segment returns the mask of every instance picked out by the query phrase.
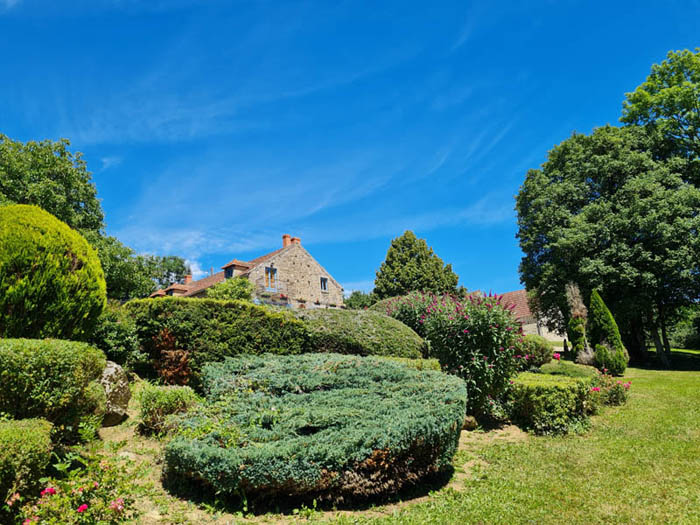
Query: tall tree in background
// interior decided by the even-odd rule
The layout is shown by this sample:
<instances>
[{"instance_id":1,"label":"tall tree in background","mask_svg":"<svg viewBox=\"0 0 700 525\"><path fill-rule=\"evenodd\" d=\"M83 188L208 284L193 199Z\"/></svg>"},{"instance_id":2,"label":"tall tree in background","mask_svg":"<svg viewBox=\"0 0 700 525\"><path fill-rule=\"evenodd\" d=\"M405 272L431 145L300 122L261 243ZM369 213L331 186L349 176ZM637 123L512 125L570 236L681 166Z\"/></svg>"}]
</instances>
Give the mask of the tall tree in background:
<instances>
[{"instance_id":1,"label":"tall tree in background","mask_svg":"<svg viewBox=\"0 0 700 525\"><path fill-rule=\"evenodd\" d=\"M591 136L575 134L553 149L541 169L530 170L516 200L521 248L525 254L520 267L521 279L529 290L535 290L541 314L550 321L550 326L563 332L570 314L566 300L565 287L568 282L577 283L587 298L595 288L600 289L619 324L629 351L643 358L646 346L645 330L652 335L663 360L671 353L666 330L680 308L693 303L700 297L700 189L683 179L691 159L678 157L665 158L657 154L660 137L639 127L618 128L607 126L595 130Z\"/></svg>"},{"instance_id":2,"label":"tall tree in background","mask_svg":"<svg viewBox=\"0 0 700 525\"><path fill-rule=\"evenodd\" d=\"M393 240L384 261L377 272L375 282L374 294L377 299L382 299L402 295L411 291L429 291L437 293L455 293L457 289L458 277L452 270L451 264L446 264L427 245L425 239L418 239L412 231L406 231L403 235Z\"/></svg>"}]
</instances>

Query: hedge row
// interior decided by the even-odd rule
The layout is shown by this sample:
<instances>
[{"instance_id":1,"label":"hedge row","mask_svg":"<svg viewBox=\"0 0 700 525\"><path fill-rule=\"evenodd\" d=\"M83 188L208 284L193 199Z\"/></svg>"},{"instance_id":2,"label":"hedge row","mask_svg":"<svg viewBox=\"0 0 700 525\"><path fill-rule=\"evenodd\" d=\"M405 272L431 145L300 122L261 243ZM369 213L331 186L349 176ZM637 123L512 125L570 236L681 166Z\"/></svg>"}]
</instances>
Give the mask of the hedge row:
<instances>
[{"instance_id":1,"label":"hedge row","mask_svg":"<svg viewBox=\"0 0 700 525\"><path fill-rule=\"evenodd\" d=\"M427 347L422 338L402 322L377 312L358 310L314 309L310 310L296 310L295 315L305 322L310 334L310 344L313 351L367 356L372 355L392 356L410 358L421 358L427 351Z\"/></svg>"},{"instance_id":2,"label":"hedge row","mask_svg":"<svg viewBox=\"0 0 700 525\"><path fill-rule=\"evenodd\" d=\"M43 418L54 424L61 439L68 439L76 435L80 421L91 415L103 416L105 395L102 387L98 382L106 363L105 355L99 350L85 343L58 340L2 339L0 343L0 410L14 419Z\"/></svg>"},{"instance_id":3,"label":"hedge row","mask_svg":"<svg viewBox=\"0 0 700 525\"><path fill-rule=\"evenodd\" d=\"M51 458L52 445L51 440L52 425L46 421L38 419L26 419L17 421L0 421L0 494L1 502L7 502L13 494L19 493L22 497L37 487L39 480L43 476ZM3 516L3 510L0 504L0 520ZM16 507L20 502L12 502Z\"/></svg>"},{"instance_id":4,"label":"hedge row","mask_svg":"<svg viewBox=\"0 0 700 525\"><path fill-rule=\"evenodd\" d=\"M201 482L213 492L247 497L249 501L294 499L344 501L374 497L395 492L405 486L419 482L425 476L449 468L456 449L465 411L466 395L464 383L457 378L434 371L419 371L383 358L347 356L332 354L308 354L300 356L246 356L206 365L203 376L208 400L191 412L178 427L178 433L165 449L166 476L172 481L190 480Z\"/></svg>"}]
</instances>

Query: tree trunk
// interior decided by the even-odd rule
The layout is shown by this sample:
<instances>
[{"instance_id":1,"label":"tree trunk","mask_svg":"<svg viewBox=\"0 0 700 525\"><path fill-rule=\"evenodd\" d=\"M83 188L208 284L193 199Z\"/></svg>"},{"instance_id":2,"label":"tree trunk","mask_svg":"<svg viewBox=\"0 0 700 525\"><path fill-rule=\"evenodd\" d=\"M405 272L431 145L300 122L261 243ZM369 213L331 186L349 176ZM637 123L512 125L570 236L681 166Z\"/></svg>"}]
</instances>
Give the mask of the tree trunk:
<instances>
[{"instance_id":1,"label":"tree trunk","mask_svg":"<svg viewBox=\"0 0 700 525\"><path fill-rule=\"evenodd\" d=\"M665 318L661 317L661 332L663 343L665 357L663 363L664 361L665 366L669 366L671 358L671 350L670 343L668 337L666 323Z\"/></svg>"},{"instance_id":2,"label":"tree trunk","mask_svg":"<svg viewBox=\"0 0 700 525\"><path fill-rule=\"evenodd\" d=\"M646 363L649 357L646 336L644 330L644 324L641 317L634 317L627 324L627 330L622 334L624 343L631 357L636 361L640 363Z\"/></svg>"}]
</instances>

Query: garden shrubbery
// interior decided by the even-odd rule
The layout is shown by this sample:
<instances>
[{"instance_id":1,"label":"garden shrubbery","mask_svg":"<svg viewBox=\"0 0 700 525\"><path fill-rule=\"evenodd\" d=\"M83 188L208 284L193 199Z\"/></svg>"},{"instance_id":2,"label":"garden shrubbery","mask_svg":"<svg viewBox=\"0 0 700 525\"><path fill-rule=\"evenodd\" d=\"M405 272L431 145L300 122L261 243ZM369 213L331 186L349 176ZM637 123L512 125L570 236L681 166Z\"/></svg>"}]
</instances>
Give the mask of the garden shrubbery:
<instances>
[{"instance_id":1,"label":"garden shrubbery","mask_svg":"<svg viewBox=\"0 0 700 525\"><path fill-rule=\"evenodd\" d=\"M324 352L360 355L379 355L412 358L420 358L427 350L425 343L413 330L395 319L374 311L358 310L313 309L295 311L295 315L304 321L309 331L311 349L315 352Z\"/></svg>"},{"instance_id":2,"label":"garden shrubbery","mask_svg":"<svg viewBox=\"0 0 700 525\"><path fill-rule=\"evenodd\" d=\"M597 290L592 291L588 313L588 323L587 332L589 340L595 349L594 364L600 370L606 369L614 375L623 375L629 361L629 355L622 342L617 324L610 311L605 304Z\"/></svg>"},{"instance_id":3,"label":"garden shrubbery","mask_svg":"<svg viewBox=\"0 0 700 525\"><path fill-rule=\"evenodd\" d=\"M141 431L145 433L161 433L166 431L169 416L185 412L202 400L189 386L159 386L145 383L138 395L140 407Z\"/></svg>"},{"instance_id":4,"label":"garden shrubbery","mask_svg":"<svg viewBox=\"0 0 700 525\"><path fill-rule=\"evenodd\" d=\"M104 411L105 393L97 381L100 377L105 366L106 359L101 351L85 343L58 340L4 339L0 341L0 411L16 419L33 418L43 418L53 423L55 432L63 439L71 439L76 436L81 422L96 416L101 418Z\"/></svg>"},{"instance_id":5,"label":"garden shrubbery","mask_svg":"<svg viewBox=\"0 0 700 525\"><path fill-rule=\"evenodd\" d=\"M517 347L520 354L526 362L526 366L531 367L540 367L548 363L552 360L554 349L550 342L538 335L526 335L523 340Z\"/></svg>"},{"instance_id":6,"label":"garden shrubbery","mask_svg":"<svg viewBox=\"0 0 700 525\"><path fill-rule=\"evenodd\" d=\"M39 480L43 477L50 460L52 448L51 435L52 426L48 421L38 419L0 421L0 494L1 502L11 501L10 507L16 508L19 504L18 498L12 498L13 494L18 494L23 497L30 491L38 487ZM0 522L4 514L0 503Z\"/></svg>"},{"instance_id":7,"label":"garden shrubbery","mask_svg":"<svg viewBox=\"0 0 700 525\"><path fill-rule=\"evenodd\" d=\"M106 286L103 272L96 252L80 234L47 212L35 206L25 205L0 206L0 337L15 337L83 339L89 335L106 302Z\"/></svg>"},{"instance_id":8,"label":"garden shrubbery","mask_svg":"<svg viewBox=\"0 0 700 525\"><path fill-rule=\"evenodd\" d=\"M468 396L468 413L478 416L503 417L499 401L507 389L510 379L519 367L522 359L516 359L516 346L522 342L522 329L509 308L502 304L501 298L497 296L484 297L473 295L462 301L453 296L440 296L429 293L415 292L395 298L385 303L386 313L412 328L430 343L429 356L438 359L444 370L457 375L465 380Z\"/></svg>"},{"instance_id":9,"label":"garden shrubbery","mask_svg":"<svg viewBox=\"0 0 700 525\"><path fill-rule=\"evenodd\" d=\"M288 312L277 312L248 302L166 297L167 298L132 300L124 306L135 321L141 349L155 365L155 369L166 383L198 385L202 366L206 363L241 354L300 354L308 348L308 334L305 325ZM142 374L153 375L154 369L148 364L136 370Z\"/></svg>"},{"instance_id":10,"label":"garden shrubbery","mask_svg":"<svg viewBox=\"0 0 700 525\"><path fill-rule=\"evenodd\" d=\"M457 378L434 371L418 371L386 359L328 354L307 354L298 356L244 356L206 365L202 379L208 399L190 412L178 426L175 437L165 448L166 477L173 483L185 480L201 482L214 493L232 496L244 496L250 501L271 500L277 503L285 499L348 501L390 494L419 481L425 476L450 468L464 418L466 399L464 383Z\"/></svg>"},{"instance_id":11,"label":"garden shrubbery","mask_svg":"<svg viewBox=\"0 0 700 525\"><path fill-rule=\"evenodd\" d=\"M97 320L95 329L88 341L104 352L109 360L131 369L145 361L147 356L141 354L139 347L139 341L134 320L118 302L110 302Z\"/></svg>"}]
</instances>

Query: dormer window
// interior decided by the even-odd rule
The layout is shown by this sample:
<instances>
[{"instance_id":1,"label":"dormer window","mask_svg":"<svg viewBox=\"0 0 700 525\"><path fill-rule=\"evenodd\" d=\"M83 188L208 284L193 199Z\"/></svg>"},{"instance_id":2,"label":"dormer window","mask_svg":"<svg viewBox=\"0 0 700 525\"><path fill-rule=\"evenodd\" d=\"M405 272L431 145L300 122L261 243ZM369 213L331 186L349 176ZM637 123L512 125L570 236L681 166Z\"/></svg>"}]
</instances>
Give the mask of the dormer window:
<instances>
[{"instance_id":1,"label":"dormer window","mask_svg":"<svg viewBox=\"0 0 700 525\"><path fill-rule=\"evenodd\" d=\"M320 283L321 291L328 291L328 287L327 286L328 282L328 278L324 277L321 277L320 279Z\"/></svg>"},{"instance_id":2,"label":"dormer window","mask_svg":"<svg viewBox=\"0 0 700 525\"><path fill-rule=\"evenodd\" d=\"M225 278L228 279L233 277L234 268L232 267L227 267L225 270Z\"/></svg>"},{"instance_id":3,"label":"dormer window","mask_svg":"<svg viewBox=\"0 0 700 525\"><path fill-rule=\"evenodd\" d=\"M277 272L276 268L272 267L265 267L265 287L270 290L276 290L277 286Z\"/></svg>"}]
</instances>

